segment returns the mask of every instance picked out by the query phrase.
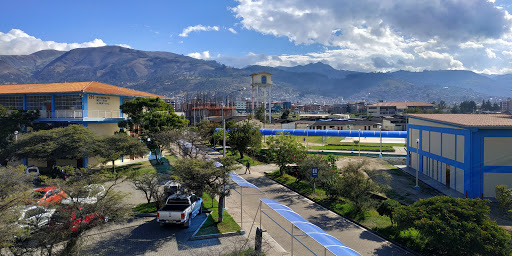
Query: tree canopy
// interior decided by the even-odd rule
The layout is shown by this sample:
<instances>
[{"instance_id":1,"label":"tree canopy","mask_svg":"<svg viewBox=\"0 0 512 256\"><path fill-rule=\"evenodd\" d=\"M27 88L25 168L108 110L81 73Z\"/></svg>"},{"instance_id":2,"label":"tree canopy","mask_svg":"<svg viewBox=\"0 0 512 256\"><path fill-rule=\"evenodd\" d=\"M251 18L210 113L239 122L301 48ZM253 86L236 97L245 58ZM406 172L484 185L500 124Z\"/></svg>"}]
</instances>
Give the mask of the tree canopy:
<instances>
[{"instance_id":1,"label":"tree canopy","mask_svg":"<svg viewBox=\"0 0 512 256\"><path fill-rule=\"evenodd\" d=\"M113 171L115 171L115 161L119 159L122 156L141 156L145 155L148 151L147 147L141 142L139 138L133 137L126 134L126 133L121 132L113 135L101 138L99 140L94 151L97 155L104 159L104 162L112 162Z\"/></svg>"},{"instance_id":2,"label":"tree canopy","mask_svg":"<svg viewBox=\"0 0 512 256\"><path fill-rule=\"evenodd\" d=\"M244 154L250 150L255 151L260 150L262 141L261 143L262 136L259 130L258 126L248 120L245 120L234 125L234 127L229 131L227 141L230 147L240 153L240 157L243 158Z\"/></svg>"},{"instance_id":3,"label":"tree canopy","mask_svg":"<svg viewBox=\"0 0 512 256\"><path fill-rule=\"evenodd\" d=\"M267 153L269 158L271 162L276 163L279 167L282 173L286 165L296 163L300 161L305 158L306 154L306 150L304 146L300 143L295 140L295 137L281 134L277 136L270 136L267 141L268 149Z\"/></svg>"}]
</instances>

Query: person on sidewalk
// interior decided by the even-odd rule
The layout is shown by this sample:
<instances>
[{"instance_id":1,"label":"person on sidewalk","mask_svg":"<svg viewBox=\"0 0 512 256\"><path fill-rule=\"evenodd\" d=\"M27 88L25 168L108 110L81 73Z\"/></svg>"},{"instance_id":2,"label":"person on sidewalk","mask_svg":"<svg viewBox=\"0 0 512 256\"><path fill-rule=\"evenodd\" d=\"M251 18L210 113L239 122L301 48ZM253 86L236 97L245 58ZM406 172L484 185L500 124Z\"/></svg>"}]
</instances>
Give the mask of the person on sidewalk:
<instances>
[{"instance_id":1,"label":"person on sidewalk","mask_svg":"<svg viewBox=\"0 0 512 256\"><path fill-rule=\"evenodd\" d=\"M248 174L247 173L248 170L250 175L251 174L250 169L250 161L247 161L246 165L246 169L244 174Z\"/></svg>"}]
</instances>

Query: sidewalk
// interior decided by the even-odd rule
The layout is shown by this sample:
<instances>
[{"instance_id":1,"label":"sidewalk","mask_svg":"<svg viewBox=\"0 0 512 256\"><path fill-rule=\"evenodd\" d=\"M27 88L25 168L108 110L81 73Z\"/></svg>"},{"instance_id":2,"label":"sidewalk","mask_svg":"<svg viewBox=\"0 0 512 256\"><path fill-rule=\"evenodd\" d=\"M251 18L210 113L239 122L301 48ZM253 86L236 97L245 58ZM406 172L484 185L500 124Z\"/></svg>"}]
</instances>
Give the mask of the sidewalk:
<instances>
[{"instance_id":1,"label":"sidewalk","mask_svg":"<svg viewBox=\"0 0 512 256\"><path fill-rule=\"evenodd\" d=\"M448 187L440 182L435 180L432 178L420 172L418 174L418 180L431 187L443 194L454 198L465 198L464 194L457 191ZM410 175L414 177L416 177L416 170L405 165L395 165L395 168L396 167L405 173ZM420 190L421 188L421 183L420 185Z\"/></svg>"},{"instance_id":2,"label":"sidewalk","mask_svg":"<svg viewBox=\"0 0 512 256\"><path fill-rule=\"evenodd\" d=\"M254 244L255 229L259 226L260 216L260 198L269 198L277 201L291 208L301 216L322 229L362 255L411 255L410 253L369 231L300 195L277 183L265 177L264 172L276 171L277 165L258 165L251 168L252 174L243 174L245 168L239 169L237 173L266 193L265 195L259 194L257 190L249 188L243 188L243 219L242 228L246 231L246 235L251 239L251 243ZM272 238L267 238L267 246L273 250L267 255L285 255L284 250L291 254L292 239L289 234L263 214L261 215L262 227ZM240 222L240 203L241 197L239 193L233 191L226 201L227 210L239 224ZM307 245L319 255L324 255L324 248L307 236L300 236L301 242ZM291 230L291 223L281 217L263 204L265 212L277 220L279 224L289 231ZM313 255L307 249L295 240L293 246L294 255ZM295 234L299 234L300 230L294 229ZM273 244L271 240L275 240L279 244ZM235 190L240 191L238 185Z\"/></svg>"}]
</instances>

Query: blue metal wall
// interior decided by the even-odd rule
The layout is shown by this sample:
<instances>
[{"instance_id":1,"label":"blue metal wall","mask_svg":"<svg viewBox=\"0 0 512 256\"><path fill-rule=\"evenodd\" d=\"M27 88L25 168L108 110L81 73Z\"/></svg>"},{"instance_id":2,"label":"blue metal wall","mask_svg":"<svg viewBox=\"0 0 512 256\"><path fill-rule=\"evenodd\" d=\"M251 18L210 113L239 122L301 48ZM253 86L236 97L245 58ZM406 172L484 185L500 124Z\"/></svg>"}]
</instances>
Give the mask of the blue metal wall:
<instances>
[{"instance_id":1,"label":"blue metal wall","mask_svg":"<svg viewBox=\"0 0 512 256\"><path fill-rule=\"evenodd\" d=\"M284 133L285 134L295 136L318 136L341 137L373 137L394 138L407 138L407 131L369 131L347 130L308 130L286 129L260 129L261 135L276 135ZM214 131L222 131L222 128L218 128Z\"/></svg>"}]
</instances>

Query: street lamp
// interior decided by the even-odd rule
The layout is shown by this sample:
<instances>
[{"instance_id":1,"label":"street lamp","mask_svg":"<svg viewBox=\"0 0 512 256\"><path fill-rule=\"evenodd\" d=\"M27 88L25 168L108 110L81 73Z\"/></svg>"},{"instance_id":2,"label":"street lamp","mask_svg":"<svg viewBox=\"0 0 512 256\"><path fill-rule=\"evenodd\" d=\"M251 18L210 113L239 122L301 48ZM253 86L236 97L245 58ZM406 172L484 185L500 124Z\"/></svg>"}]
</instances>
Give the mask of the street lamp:
<instances>
[{"instance_id":1,"label":"street lamp","mask_svg":"<svg viewBox=\"0 0 512 256\"><path fill-rule=\"evenodd\" d=\"M15 142L17 142L18 133L20 133L18 131L14 131L15 138Z\"/></svg>"},{"instance_id":2,"label":"street lamp","mask_svg":"<svg viewBox=\"0 0 512 256\"><path fill-rule=\"evenodd\" d=\"M225 124L224 109L224 101L223 99L222 106L222 113L223 131L223 157L226 157L226 128ZM226 102L228 96L233 93L240 92L244 91L246 89L244 86L243 88L229 93L225 96Z\"/></svg>"},{"instance_id":3,"label":"street lamp","mask_svg":"<svg viewBox=\"0 0 512 256\"><path fill-rule=\"evenodd\" d=\"M414 188L415 190L419 190L420 189L418 185L418 179L420 163L419 162L419 139L416 139L417 149L417 160L416 177L416 184Z\"/></svg>"},{"instance_id":4,"label":"street lamp","mask_svg":"<svg viewBox=\"0 0 512 256\"><path fill-rule=\"evenodd\" d=\"M360 142L361 133L361 129L359 129L359 134L358 132L359 136L359 140L358 143L359 147L359 151L358 156L360 156L360 151L361 153L360 148L361 140Z\"/></svg>"},{"instance_id":5,"label":"street lamp","mask_svg":"<svg viewBox=\"0 0 512 256\"><path fill-rule=\"evenodd\" d=\"M379 125L380 133L380 153L379 157L382 157L382 125Z\"/></svg>"},{"instance_id":6,"label":"street lamp","mask_svg":"<svg viewBox=\"0 0 512 256\"><path fill-rule=\"evenodd\" d=\"M307 144L306 147L306 153L308 151L308 147L309 137L309 124L306 125L307 130L307 134L306 143Z\"/></svg>"}]
</instances>

